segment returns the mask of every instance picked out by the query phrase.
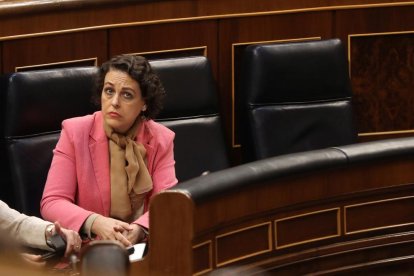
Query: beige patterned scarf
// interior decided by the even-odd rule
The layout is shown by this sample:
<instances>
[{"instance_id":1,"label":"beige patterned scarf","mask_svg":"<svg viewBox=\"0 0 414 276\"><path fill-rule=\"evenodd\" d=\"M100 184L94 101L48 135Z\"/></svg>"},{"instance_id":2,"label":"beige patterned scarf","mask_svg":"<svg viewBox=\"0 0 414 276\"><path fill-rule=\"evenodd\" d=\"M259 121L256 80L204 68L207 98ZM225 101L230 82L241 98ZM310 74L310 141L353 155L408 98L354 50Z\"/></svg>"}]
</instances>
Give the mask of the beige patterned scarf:
<instances>
[{"instance_id":1,"label":"beige patterned scarf","mask_svg":"<svg viewBox=\"0 0 414 276\"><path fill-rule=\"evenodd\" d=\"M109 126L104 121L104 129L106 134L109 139L110 167L111 191L111 201L110 216L127 222L131 222L138 218L143 212L146 193L152 189L153 185L152 180L147 168L145 160L146 156L146 148L141 144L134 141L141 120L138 119L125 135L117 133Z\"/></svg>"}]
</instances>

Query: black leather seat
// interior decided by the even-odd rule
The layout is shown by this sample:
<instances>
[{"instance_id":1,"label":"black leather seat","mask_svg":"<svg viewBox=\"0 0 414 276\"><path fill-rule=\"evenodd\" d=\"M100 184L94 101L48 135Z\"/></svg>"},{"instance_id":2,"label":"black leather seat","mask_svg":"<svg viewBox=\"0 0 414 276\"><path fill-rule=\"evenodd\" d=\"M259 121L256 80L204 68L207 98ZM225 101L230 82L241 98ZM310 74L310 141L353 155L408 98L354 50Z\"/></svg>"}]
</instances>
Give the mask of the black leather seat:
<instances>
[{"instance_id":1,"label":"black leather seat","mask_svg":"<svg viewBox=\"0 0 414 276\"><path fill-rule=\"evenodd\" d=\"M159 60L151 62L152 67L158 74L165 88L167 95L163 111L158 117L157 121L172 129L176 134L174 145L174 151L176 163L176 174L179 181L183 181L198 176L207 171L211 172L223 169L229 166L228 156L225 144L223 132L217 104L217 95L209 61L204 57L200 56L198 57L190 57Z\"/></svg>"},{"instance_id":2,"label":"black leather seat","mask_svg":"<svg viewBox=\"0 0 414 276\"><path fill-rule=\"evenodd\" d=\"M130 267L129 255L128 255L127 251L123 245L116 241L111 241L107 240L105 241L93 241L82 250L80 260L81 258L80 267L80 275L85 276L105 275L112 276L124 276L129 275Z\"/></svg>"},{"instance_id":3,"label":"black leather seat","mask_svg":"<svg viewBox=\"0 0 414 276\"><path fill-rule=\"evenodd\" d=\"M96 67L85 67L16 73L6 77L2 83L3 87L2 95L6 103L2 149L7 157L3 159L6 167L4 180L9 175L13 194L12 198L6 200L11 206L27 214L39 216L39 204L53 154L52 152L59 138L62 120L68 118L92 113L96 108L90 104L90 98L93 87L93 78L97 71ZM150 62L154 68L158 72L167 92L165 106L158 120L176 133L174 144L177 177L180 182L200 175L206 171L216 171L228 167L229 162L218 112L216 92L209 62L205 57L193 57L189 58L168 59Z\"/></svg>"},{"instance_id":4,"label":"black leather seat","mask_svg":"<svg viewBox=\"0 0 414 276\"><path fill-rule=\"evenodd\" d=\"M6 95L8 76L2 74L0 77L0 173L2 176L0 194L0 199L6 202L11 206L13 206L14 196L13 188L11 182L9 168L9 164L6 152L4 132L4 124L6 108L6 99L5 95Z\"/></svg>"},{"instance_id":5,"label":"black leather seat","mask_svg":"<svg viewBox=\"0 0 414 276\"><path fill-rule=\"evenodd\" d=\"M95 109L90 100L93 87L93 77L96 72L96 67L84 67L15 73L7 76L2 94L6 102L3 146L6 152L7 162L14 194L13 202L7 202L13 207L26 214L40 216L39 206L41 197L53 154L53 150L60 134L62 120L68 118L92 113Z\"/></svg>"},{"instance_id":6,"label":"black leather seat","mask_svg":"<svg viewBox=\"0 0 414 276\"><path fill-rule=\"evenodd\" d=\"M343 45L339 39L277 44L252 45L246 48L243 59L243 71L241 79L241 115L242 121L240 122L242 149L245 162L278 155L355 143L357 137L354 125L351 102L352 93L350 84L347 61Z\"/></svg>"}]
</instances>

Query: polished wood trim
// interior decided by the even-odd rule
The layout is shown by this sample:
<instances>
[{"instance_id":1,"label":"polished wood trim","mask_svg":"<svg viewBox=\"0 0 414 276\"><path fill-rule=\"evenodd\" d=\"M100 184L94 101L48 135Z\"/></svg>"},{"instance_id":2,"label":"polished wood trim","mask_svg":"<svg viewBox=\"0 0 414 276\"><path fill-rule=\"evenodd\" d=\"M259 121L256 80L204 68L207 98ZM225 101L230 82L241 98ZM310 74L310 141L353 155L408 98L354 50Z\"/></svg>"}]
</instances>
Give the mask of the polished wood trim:
<instances>
[{"instance_id":1,"label":"polished wood trim","mask_svg":"<svg viewBox=\"0 0 414 276\"><path fill-rule=\"evenodd\" d=\"M207 46L200 46L198 47L180 48L174 49L170 49L155 51L142 52L130 53L130 55L146 55L164 53L168 53L183 52L195 50L203 50L203 56L207 57Z\"/></svg>"},{"instance_id":2,"label":"polished wood trim","mask_svg":"<svg viewBox=\"0 0 414 276\"><path fill-rule=\"evenodd\" d=\"M26 13L33 13L79 8L85 8L97 6L101 7L105 5L112 5L130 4L132 0L52 0L0 0L0 15L12 15ZM313 10L328 9L332 7L339 9L364 8L409 5L413 3L412 1L405 1L386 3L380 1L376 3L364 4L343 4L328 6L330 5L296 9L287 9L287 11L292 10L298 11L305 10ZM149 2L144 0L135 0L135 2ZM250 13L236 13L233 15L242 14L252 14ZM158 0L153 2L162 2Z\"/></svg>"},{"instance_id":3,"label":"polished wood trim","mask_svg":"<svg viewBox=\"0 0 414 276\"><path fill-rule=\"evenodd\" d=\"M358 134L359 137L376 136L387 135L391 135L408 134L412 134L414 133L414 129L412 130L405 130L393 131L379 132L361 133Z\"/></svg>"},{"instance_id":4,"label":"polished wood trim","mask_svg":"<svg viewBox=\"0 0 414 276\"><path fill-rule=\"evenodd\" d=\"M40 69L43 67L53 66L56 65L60 65L71 64L88 61L93 61L93 66L97 66L98 62L98 58L96 57L92 58L75 60L71 60L60 62L49 63L43 64L38 64L34 65L24 66L15 67L15 72L26 71L27 71L27 69L35 70Z\"/></svg>"},{"instance_id":5,"label":"polished wood trim","mask_svg":"<svg viewBox=\"0 0 414 276\"><path fill-rule=\"evenodd\" d=\"M77 8L81 8L97 6L101 6L105 4L114 4L115 0L53 0L55 1L47 0L7 0L0 0L0 15L6 15L10 14L14 15L18 14L43 12L57 10ZM130 0L116 0L116 4L119 5L119 4L131 2ZM143 2L146 0L134 0L137 2Z\"/></svg>"},{"instance_id":6,"label":"polished wood trim","mask_svg":"<svg viewBox=\"0 0 414 276\"><path fill-rule=\"evenodd\" d=\"M380 36L389 35L393 35L406 34L410 34L414 33L414 29L413 31L407 31L389 32L385 32L367 33L353 34L349 34L348 37L360 37L373 36L377 36L382 35Z\"/></svg>"},{"instance_id":7,"label":"polished wood trim","mask_svg":"<svg viewBox=\"0 0 414 276\"><path fill-rule=\"evenodd\" d=\"M382 8L387 7L413 6L414 2L408 2L382 3L376 4L367 4L349 5L331 6L307 8L295 9L278 10L259 12L237 13L232 14L212 15L193 17L175 18L155 20L141 21L123 23L109 24L89 27L68 29L56 31L33 33L0 37L0 41L12 40L33 37L52 35L77 32L105 29L150 25L159 24L206 20L212 20L234 18L248 17L263 16L284 14L297 13L343 10L352 9Z\"/></svg>"}]
</instances>

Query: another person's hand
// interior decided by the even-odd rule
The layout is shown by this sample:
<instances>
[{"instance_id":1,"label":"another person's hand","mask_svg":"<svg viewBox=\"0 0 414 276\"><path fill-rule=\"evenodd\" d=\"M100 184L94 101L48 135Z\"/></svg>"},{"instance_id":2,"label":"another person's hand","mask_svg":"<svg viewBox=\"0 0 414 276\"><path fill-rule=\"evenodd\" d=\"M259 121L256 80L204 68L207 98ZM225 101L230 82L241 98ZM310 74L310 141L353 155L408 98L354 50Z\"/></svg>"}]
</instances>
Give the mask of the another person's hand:
<instances>
[{"instance_id":1,"label":"another person's hand","mask_svg":"<svg viewBox=\"0 0 414 276\"><path fill-rule=\"evenodd\" d=\"M57 232L66 242L66 244L65 257L69 257L70 253L74 252L78 253L81 249L82 241L78 233L72 230L66 229L62 227L59 223L60 222L54 222L56 234Z\"/></svg>"},{"instance_id":2,"label":"another person's hand","mask_svg":"<svg viewBox=\"0 0 414 276\"><path fill-rule=\"evenodd\" d=\"M95 220L92 225L92 232L100 238L104 240L116 240L120 242L125 246L131 246L131 242L122 234L126 231L130 231L132 230L131 226L127 223L122 221L111 218L106 217L99 215Z\"/></svg>"},{"instance_id":3,"label":"another person's hand","mask_svg":"<svg viewBox=\"0 0 414 276\"><path fill-rule=\"evenodd\" d=\"M25 262L38 267L42 267L45 266L46 262L42 260L41 255L37 255L26 253L22 253L20 254L22 258Z\"/></svg>"}]
</instances>

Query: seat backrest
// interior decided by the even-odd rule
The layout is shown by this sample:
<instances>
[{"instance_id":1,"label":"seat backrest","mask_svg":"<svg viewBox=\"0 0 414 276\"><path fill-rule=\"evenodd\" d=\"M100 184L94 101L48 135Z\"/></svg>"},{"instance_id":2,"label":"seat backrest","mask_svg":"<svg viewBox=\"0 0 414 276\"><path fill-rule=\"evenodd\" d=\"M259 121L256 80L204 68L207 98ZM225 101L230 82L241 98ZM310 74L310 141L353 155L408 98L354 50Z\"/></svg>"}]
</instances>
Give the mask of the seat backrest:
<instances>
[{"instance_id":1,"label":"seat backrest","mask_svg":"<svg viewBox=\"0 0 414 276\"><path fill-rule=\"evenodd\" d=\"M6 108L6 101L5 92L7 89L7 84L8 76L4 75L0 75L0 173L2 176L0 192L0 199L12 206L13 204L14 196L11 183L9 165L7 156L6 152L4 134L4 124Z\"/></svg>"},{"instance_id":2,"label":"seat backrest","mask_svg":"<svg viewBox=\"0 0 414 276\"><path fill-rule=\"evenodd\" d=\"M176 174L179 181L183 181L198 176L207 171L211 172L229 167L229 160L225 144L223 132L217 104L217 95L209 61L203 56L196 57L176 58L152 61L151 65L159 76L163 84L167 94L163 110L158 117L157 121L172 129L176 135L174 143L174 152L176 163Z\"/></svg>"},{"instance_id":3,"label":"seat backrest","mask_svg":"<svg viewBox=\"0 0 414 276\"><path fill-rule=\"evenodd\" d=\"M6 103L4 118L4 135L3 139L11 182L14 194L13 202L7 202L13 207L29 215L40 215L40 201L53 154L52 152L59 138L62 120L73 117L92 113L95 109L90 100L94 84L93 80L97 69L93 67L58 69L17 73L11 74L5 78L6 84L2 93Z\"/></svg>"},{"instance_id":4,"label":"seat backrest","mask_svg":"<svg viewBox=\"0 0 414 276\"><path fill-rule=\"evenodd\" d=\"M104 241L94 241L89 244L82 250L80 260L80 275L85 276L103 275L114 276L125 276L129 275L130 264L128 252L123 245L116 241L111 241L108 240Z\"/></svg>"},{"instance_id":5,"label":"seat backrest","mask_svg":"<svg viewBox=\"0 0 414 276\"><path fill-rule=\"evenodd\" d=\"M348 144L356 142L356 132L354 126L351 102L352 94L345 51L339 38L326 40L276 44L253 45L246 47L243 59L243 71L240 83L241 91L240 104L241 110L241 133L242 149L245 162L283 154Z\"/></svg>"}]
</instances>

